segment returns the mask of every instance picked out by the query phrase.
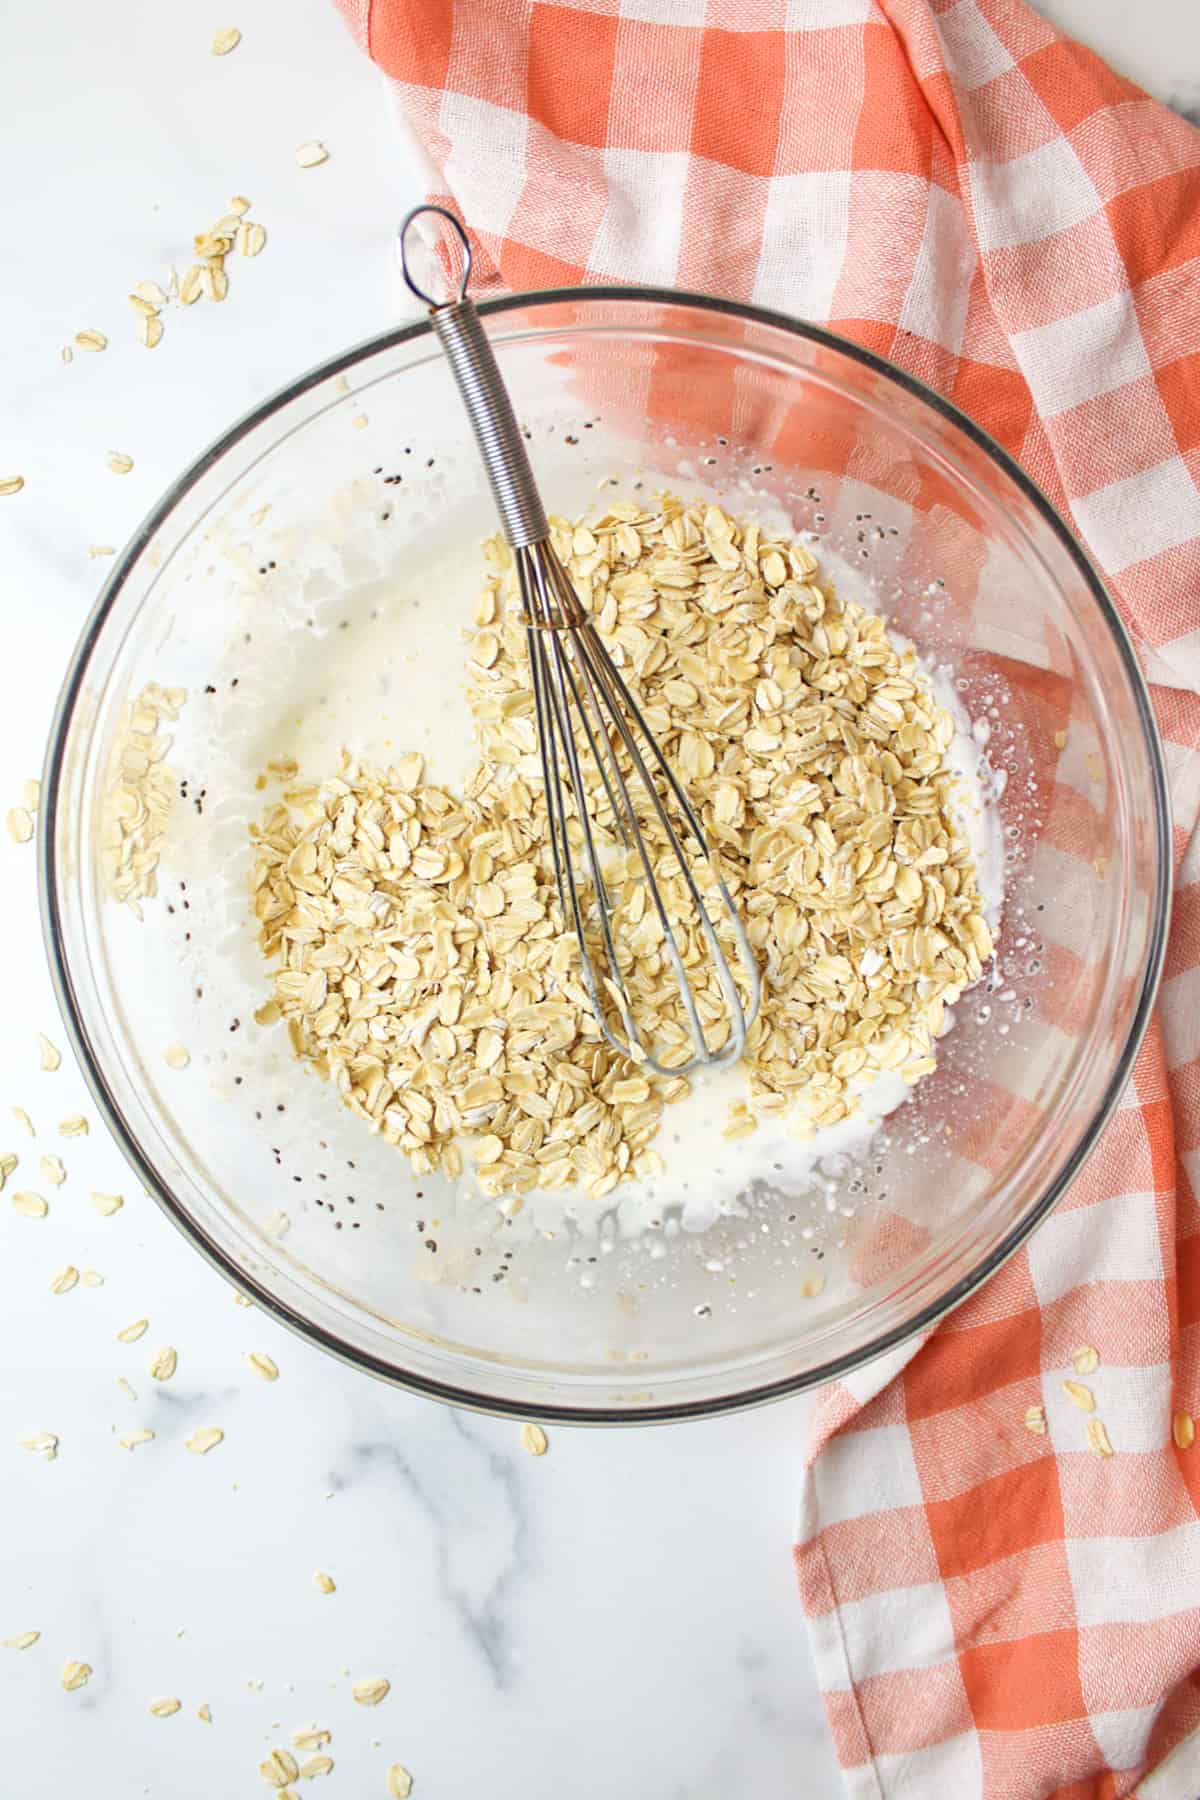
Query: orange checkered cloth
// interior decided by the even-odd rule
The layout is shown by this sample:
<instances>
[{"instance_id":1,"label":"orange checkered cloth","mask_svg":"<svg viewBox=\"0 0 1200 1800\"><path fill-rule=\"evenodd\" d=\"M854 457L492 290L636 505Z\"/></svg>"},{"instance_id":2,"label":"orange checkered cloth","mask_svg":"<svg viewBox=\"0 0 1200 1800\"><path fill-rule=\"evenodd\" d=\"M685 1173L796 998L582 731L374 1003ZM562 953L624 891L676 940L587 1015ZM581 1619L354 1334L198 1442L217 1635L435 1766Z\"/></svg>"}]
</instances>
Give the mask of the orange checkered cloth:
<instances>
[{"instance_id":1,"label":"orange checkered cloth","mask_svg":"<svg viewBox=\"0 0 1200 1800\"><path fill-rule=\"evenodd\" d=\"M926 1340L825 1392L802 1501L796 1561L832 1733L853 1796L1007 1800L1193 1799L1200 1791L1200 1450L1174 1446L1173 1412L1200 1413L1200 851L1195 838L1200 774L1200 134L1014 0L339 0L354 33L395 83L403 114L428 156L432 194L464 218L491 284L517 288L604 281L661 283L754 301L826 323L922 377L980 420L1068 514L1109 579L1151 680L1172 783L1178 894L1160 1005L1126 1093L1086 1171L1028 1248ZM1078 1344L1098 1348L1095 1387L1116 1454L1096 1455L1059 1388ZM1038 1438L1021 1423L1029 1404L1044 1403L1050 1430Z\"/></svg>"}]
</instances>

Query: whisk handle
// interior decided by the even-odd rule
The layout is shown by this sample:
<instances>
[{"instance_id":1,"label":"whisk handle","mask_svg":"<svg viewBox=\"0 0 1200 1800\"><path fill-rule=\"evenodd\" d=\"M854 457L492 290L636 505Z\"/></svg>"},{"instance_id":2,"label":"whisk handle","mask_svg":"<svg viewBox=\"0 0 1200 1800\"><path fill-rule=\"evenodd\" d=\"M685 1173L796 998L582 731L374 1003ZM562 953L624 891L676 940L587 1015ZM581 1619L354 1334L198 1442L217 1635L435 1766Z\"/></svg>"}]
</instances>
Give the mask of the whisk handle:
<instances>
[{"instance_id":1,"label":"whisk handle","mask_svg":"<svg viewBox=\"0 0 1200 1800\"><path fill-rule=\"evenodd\" d=\"M516 550L548 538L549 526L537 489L521 431L478 311L471 300L464 297L435 309L432 314L432 326L448 361L478 445L508 543Z\"/></svg>"}]
</instances>

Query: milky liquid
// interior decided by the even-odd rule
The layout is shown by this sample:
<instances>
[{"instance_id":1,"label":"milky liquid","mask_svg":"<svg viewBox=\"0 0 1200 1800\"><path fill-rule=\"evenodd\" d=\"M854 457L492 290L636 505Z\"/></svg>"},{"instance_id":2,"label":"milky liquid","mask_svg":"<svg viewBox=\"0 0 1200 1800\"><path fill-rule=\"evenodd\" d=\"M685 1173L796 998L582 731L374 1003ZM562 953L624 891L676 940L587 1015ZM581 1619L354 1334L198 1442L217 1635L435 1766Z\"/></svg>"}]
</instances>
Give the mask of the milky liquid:
<instances>
[{"instance_id":1,"label":"milky liquid","mask_svg":"<svg viewBox=\"0 0 1200 1800\"><path fill-rule=\"evenodd\" d=\"M415 749L426 758L426 778L459 793L478 758L466 692L467 622L484 575L479 549L469 542L422 562L414 574L332 602L320 620L324 655L308 658L280 688L288 700L280 739L300 763L302 779L319 781L339 767L343 748L362 761L384 765ZM475 1194L477 1204L509 1215L521 1211L523 1227L556 1234L568 1221L590 1237L608 1220L619 1237L635 1237L675 1220L688 1232L704 1231L720 1217L740 1214L743 1194L755 1182L793 1193L810 1185L815 1171L831 1157L863 1157L888 1117L914 1093L895 1070L850 1082L860 1104L848 1119L798 1136L793 1118L762 1118L753 1134L732 1140L723 1135L734 1102L750 1103L746 1080L737 1066L693 1075L689 1097L666 1108L654 1145L666 1164L663 1174L620 1185L600 1203L569 1189L496 1202ZM972 725L956 689L952 669L920 667L923 678L957 725L946 759L954 774L952 810L973 852L983 909L994 932L999 924L1004 892L1003 839L995 802L1000 788L986 760L986 730ZM835 580L842 597L870 605L862 578L821 546L822 578ZM466 1199L473 1185L468 1173L460 1184ZM893 643L903 652L908 642L893 632ZM946 1008L945 1032L953 1026L952 1009Z\"/></svg>"}]
</instances>

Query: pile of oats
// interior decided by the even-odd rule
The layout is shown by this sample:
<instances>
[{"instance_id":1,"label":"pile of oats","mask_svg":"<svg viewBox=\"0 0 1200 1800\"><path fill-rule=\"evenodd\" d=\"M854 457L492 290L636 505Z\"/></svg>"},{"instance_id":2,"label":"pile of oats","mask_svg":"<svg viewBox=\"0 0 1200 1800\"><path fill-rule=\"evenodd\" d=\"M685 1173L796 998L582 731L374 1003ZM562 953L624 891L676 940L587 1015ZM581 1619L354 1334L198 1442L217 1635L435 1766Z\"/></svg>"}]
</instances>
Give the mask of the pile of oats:
<instances>
[{"instance_id":1,"label":"pile of oats","mask_svg":"<svg viewBox=\"0 0 1200 1800\"><path fill-rule=\"evenodd\" d=\"M554 521L554 545L695 806L764 972L763 1002L742 1062L748 1090L727 1130L744 1136L766 1115L787 1115L802 1135L855 1112L860 1086L884 1069L914 1083L934 1068L944 1008L978 977L992 951L968 844L954 821L947 752L956 727L928 690L914 653L894 646L882 618L838 597L809 548L711 507L664 498L650 508L620 503L590 522ZM548 845L530 670L510 554L498 538L485 547L488 575L476 607L467 678L481 760L460 796L428 781L417 753L382 771L345 757L339 773L319 786L292 785L252 831L254 904L263 952L280 966L261 1023L284 1017L297 1055L333 1081L347 1105L424 1171L461 1172L465 1148L490 1195L579 1186L590 1199L663 1166L652 1144L665 1105L686 1095L689 1082L650 1075L602 1041L583 986L576 946L561 917ZM691 1048L660 926L633 856L604 830L609 810L591 769L586 807L600 824L618 956L640 1025L662 1060L684 1062ZM706 1024L728 1011L677 868L662 860L656 869Z\"/></svg>"}]
</instances>

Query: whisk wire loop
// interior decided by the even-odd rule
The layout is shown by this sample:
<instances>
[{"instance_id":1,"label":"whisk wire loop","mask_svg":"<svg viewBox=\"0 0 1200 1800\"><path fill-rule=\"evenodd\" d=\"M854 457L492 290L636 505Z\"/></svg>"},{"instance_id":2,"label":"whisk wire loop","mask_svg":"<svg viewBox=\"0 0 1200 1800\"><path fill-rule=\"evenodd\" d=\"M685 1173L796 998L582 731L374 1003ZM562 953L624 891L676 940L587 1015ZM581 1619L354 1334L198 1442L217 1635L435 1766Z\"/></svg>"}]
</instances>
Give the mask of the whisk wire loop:
<instances>
[{"instance_id":1,"label":"whisk wire loop","mask_svg":"<svg viewBox=\"0 0 1200 1800\"><path fill-rule=\"evenodd\" d=\"M699 818L578 596L554 548L522 434L482 322L467 293L471 248L460 222L443 208L427 205L413 209L400 226L399 247L404 280L430 308L432 326L449 364L479 448L507 541L514 551L527 637L551 853L560 905L577 938L585 987L601 1031L618 1052L667 1076L740 1059L760 1004L760 973L743 922L712 855ZM638 1031L629 986L619 958L612 895L591 809L585 755L594 769L626 861L635 852L687 1022L693 1054L682 1062L666 1062ZM678 874L728 1014L728 1029L722 1042L710 1047L697 994L678 939L683 920L673 921L630 786L639 787L666 845L659 865ZM456 234L465 260L460 292L438 302L417 283L410 268L407 239L418 219L435 215ZM744 1002L696 875L702 867L711 877L714 910L718 904L734 940L747 997ZM620 1018L624 1042L608 1022L613 1006ZM591 947L599 935L604 969L598 969ZM577 819L582 859L572 841L571 818ZM586 878L594 900L590 904L581 882Z\"/></svg>"}]
</instances>

